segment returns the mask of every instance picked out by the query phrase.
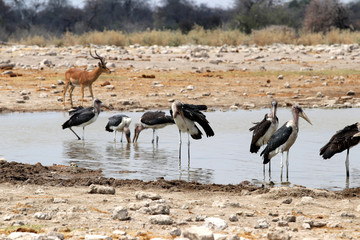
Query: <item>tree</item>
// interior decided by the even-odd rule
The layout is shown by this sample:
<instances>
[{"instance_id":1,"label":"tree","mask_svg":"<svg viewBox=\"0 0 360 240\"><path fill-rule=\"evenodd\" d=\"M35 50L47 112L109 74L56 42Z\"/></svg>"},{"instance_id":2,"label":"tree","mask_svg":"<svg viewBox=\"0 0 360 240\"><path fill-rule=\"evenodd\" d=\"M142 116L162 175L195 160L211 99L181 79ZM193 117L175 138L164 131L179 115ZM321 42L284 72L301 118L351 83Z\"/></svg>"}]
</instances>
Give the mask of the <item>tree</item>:
<instances>
[{"instance_id":1,"label":"tree","mask_svg":"<svg viewBox=\"0 0 360 240\"><path fill-rule=\"evenodd\" d=\"M333 27L341 29L346 29L350 28L349 13L348 9L341 4L338 0L312 0L306 9L304 23L304 28L306 31L317 32L322 32L324 33L328 31Z\"/></svg>"}]
</instances>

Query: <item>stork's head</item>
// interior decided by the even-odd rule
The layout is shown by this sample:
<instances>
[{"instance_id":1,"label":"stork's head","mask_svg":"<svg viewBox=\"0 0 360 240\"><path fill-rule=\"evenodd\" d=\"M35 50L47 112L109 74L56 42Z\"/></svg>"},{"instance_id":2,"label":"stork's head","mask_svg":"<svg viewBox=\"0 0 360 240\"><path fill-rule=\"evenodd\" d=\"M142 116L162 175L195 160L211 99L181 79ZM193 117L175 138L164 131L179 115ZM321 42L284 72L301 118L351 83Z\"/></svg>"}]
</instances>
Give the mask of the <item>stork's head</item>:
<instances>
[{"instance_id":1,"label":"stork's head","mask_svg":"<svg viewBox=\"0 0 360 240\"><path fill-rule=\"evenodd\" d=\"M311 121L309 119L303 110L298 104L294 104L292 108L293 109L293 113L295 114L295 116L303 117L302 118L312 125Z\"/></svg>"},{"instance_id":2,"label":"stork's head","mask_svg":"<svg viewBox=\"0 0 360 240\"><path fill-rule=\"evenodd\" d=\"M134 134L133 143L136 143L138 139L140 133L144 128L144 126L142 124L138 123L135 124Z\"/></svg>"},{"instance_id":3,"label":"stork's head","mask_svg":"<svg viewBox=\"0 0 360 240\"><path fill-rule=\"evenodd\" d=\"M184 120L183 106L183 103L181 101L177 100L172 103L173 118L175 119L179 113Z\"/></svg>"},{"instance_id":4,"label":"stork's head","mask_svg":"<svg viewBox=\"0 0 360 240\"><path fill-rule=\"evenodd\" d=\"M273 100L272 103L271 103L273 108L277 108L278 104L277 100Z\"/></svg>"},{"instance_id":5,"label":"stork's head","mask_svg":"<svg viewBox=\"0 0 360 240\"><path fill-rule=\"evenodd\" d=\"M278 102L275 100L273 100L271 104L272 104L271 114L273 119L275 119L276 115L276 113Z\"/></svg>"},{"instance_id":6,"label":"stork's head","mask_svg":"<svg viewBox=\"0 0 360 240\"><path fill-rule=\"evenodd\" d=\"M129 128L127 127L125 128L124 129L125 135L128 143L131 143L131 133Z\"/></svg>"}]
</instances>

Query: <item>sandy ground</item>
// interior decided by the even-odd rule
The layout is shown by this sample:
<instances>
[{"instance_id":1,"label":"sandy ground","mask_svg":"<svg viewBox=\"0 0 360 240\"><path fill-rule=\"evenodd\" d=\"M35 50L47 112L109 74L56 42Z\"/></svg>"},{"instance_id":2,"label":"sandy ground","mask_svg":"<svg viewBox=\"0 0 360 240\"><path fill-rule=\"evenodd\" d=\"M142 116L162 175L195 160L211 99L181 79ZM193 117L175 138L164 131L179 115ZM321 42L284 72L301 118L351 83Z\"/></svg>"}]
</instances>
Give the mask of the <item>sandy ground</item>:
<instances>
[{"instance_id":1,"label":"sandy ground","mask_svg":"<svg viewBox=\"0 0 360 240\"><path fill-rule=\"evenodd\" d=\"M359 107L358 94L360 90L358 66L360 62L360 49L358 45L303 47L298 47L283 45L265 47L250 47L240 46L236 48L193 47L193 46L174 48L123 48L98 47L96 51L108 61L108 65L113 72L109 74L102 74L93 85L94 95L108 105L118 110L168 109L175 99L194 104L205 104L214 109L225 109L269 107L270 99L276 97L281 107L289 107L295 102L308 107ZM89 48L46 48L18 46L1 46L2 66L10 64L15 65L10 74L4 74L5 68L0 76L0 111L58 111L63 110L62 98L64 73L71 65L82 69L91 68L98 62L89 56ZM80 88L74 88L74 105L80 105ZM85 105L92 105L88 89L85 89ZM70 108L68 92L66 98L66 109Z\"/></svg>"},{"instance_id":2,"label":"sandy ground","mask_svg":"<svg viewBox=\"0 0 360 240\"><path fill-rule=\"evenodd\" d=\"M360 235L359 229L360 193L359 189L350 189L338 192L310 189L299 186L288 187L265 188L261 186L254 186L246 182L236 185L223 185L190 183L182 181L168 181L161 179L149 182L109 179L99 177L101 173L75 167L30 165L1 161L0 166L0 240L12 235L15 231L30 232L49 237L57 233L67 239L91 239L90 237L106 236L115 239L150 239L154 238L173 239L178 235L185 236L195 227L205 226L216 239L305 239L358 239ZM115 191L114 194L89 193L91 183L99 187L104 186ZM128 212L122 220L114 218L114 212L120 207ZM165 220L159 220L161 224L152 219L165 217ZM191 237L189 239L211 239L213 238Z\"/></svg>"},{"instance_id":3,"label":"sandy ground","mask_svg":"<svg viewBox=\"0 0 360 240\"><path fill-rule=\"evenodd\" d=\"M207 226L215 239L333 239L360 239L359 226L360 203L358 189L349 189L341 192L307 189L302 187L278 188L252 186L247 183L236 185L212 185L160 180L155 182L123 181L102 178L101 173L67 167L43 167L1 162L0 175L0 239L8 239L13 232L32 232L45 235L49 240L56 232L66 239L147 239L158 237L171 239L178 235L192 239L211 239L188 234L193 226ZM95 47L100 55L105 56L112 70L112 74L103 74L94 84L93 89L96 97L115 110L143 111L147 109L169 109L171 102L176 99L195 104L205 104L214 109L230 110L268 107L272 98L277 98L281 107L289 107L295 102L307 107L359 107L359 76L360 50L358 45L305 47L298 46L275 45L266 47L248 46L214 48L210 47L187 46L178 48L145 47L133 46L128 48L104 47ZM88 57L88 49L78 46L67 48L45 48L21 46L1 46L0 75L0 112L19 111L60 111L64 110L62 95L65 70L74 65L83 69L91 67L98 62ZM114 187L116 194L88 194L90 184ZM121 221L113 218L113 214L117 207L124 207L128 212L129 219ZM158 200L136 198L138 192L159 194ZM168 216L166 225L161 225L152 218L160 214ZM80 91L77 87L74 92L74 105L80 105ZM86 88L84 105L91 106L91 99ZM67 94L65 109L71 108ZM94 235L102 235L106 238L95 238ZM219 226L219 219L227 224ZM25 237L17 239L42 239Z\"/></svg>"}]
</instances>

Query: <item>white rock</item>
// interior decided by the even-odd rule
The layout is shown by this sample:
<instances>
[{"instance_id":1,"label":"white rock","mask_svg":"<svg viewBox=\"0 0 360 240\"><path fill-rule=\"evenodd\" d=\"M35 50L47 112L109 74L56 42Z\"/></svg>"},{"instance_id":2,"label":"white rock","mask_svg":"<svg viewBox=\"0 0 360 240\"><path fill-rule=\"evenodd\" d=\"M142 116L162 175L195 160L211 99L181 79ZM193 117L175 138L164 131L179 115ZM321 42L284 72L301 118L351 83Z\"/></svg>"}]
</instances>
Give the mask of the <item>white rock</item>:
<instances>
[{"instance_id":1,"label":"white rock","mask_svg":"<svg viewBox=\"0 0 360 240\"><path fill-rule=\"evenodd\" d=\"M150 222L151 224L164 225L169 225L173 224L173 220L169 217L171 216L165 215L158 215L150 217Z\"/></svg>"},{"instance_id":2,"label":"white rock","mask_svg":"<svg viewBox=\"0 0 360 240\"><path fill-rule=\"evenodd\" d=\"M161 196L159 194L148 192L136 192L135 195L136 195L136 199L140 200L144 199L148 199L155 200L161 199Z\"/></svg>"},{"instance_id":3,"label":"white rock","mask_svg":"<svg viewBox=\"0 0 360 240\"><path fill-rule=\"evenodd\" d=\"M51 220L52 218L52 216L48 213L37 212L33 215L35 219L36 218L42 220Z\"/></svg>"},{"instance_id":4,"label":"white rock","mask_svg":"<svg viewBox=\"0 0 360 240\"><path fill-rule=\"evenodd\" d=\"M193 240L214 240L214 235L212 231L209 228L205 227L192 226L191 228L187 229L183 232L183 237Z\"/></svg>"},{"instance_id":5,"label":"white rock","mask_svg":"<svg viewBox=\"0 0 360 240\"><path fill-rule=\"evenodd\" d=\"M205 226L212 229L219 230L223 230L227 228L228 226L228 225L225 220L218 218L212 217L210 217L205 219L204 226Z\"/></svg>"},{"instance_id":6,"label":"white rock","mask_svg":"<svg viewBox=\"0 0 360 240\"><path fill-rule=\"evenodd\" d=\"M125 208L121 206L118 207L117 207L113 210L112 215L112 219L117 220L126 221L124 220L128 220L131 218L128 215L128 210Z\"/></svg>"},{"instance_id":7,"label":"white rock","mask_svg":"<svg viewBox=\"0 0 360 240\"><path fill-rule=\"evenodd\" d=\"M29 240L38 239L36 238L40 235L34 233L24 232L13 232L9 234L6 239L15 240Z\"/></svg>"},{"instance_id":8,"label":"white rock","mask_svg":"<svg viewBox=\"0 0 360 240\"><path fill-rule=\"evenodd\" d=\"M106 186L100 185L91 184L89 187L89 189L88 193L106 194L113 194L111 195L115 194L115 188L110 186Z\"/></svg>"},{"instance_id":9,"label":"white rock","mask_svg":"<svg viewBox=\"0 0 360 240\"><path fill-rule=\"evenodd\" d=\"M112 240L112 238L107 236L99 235L85 235L85 240Z\"/></svg>"}]
</instances>

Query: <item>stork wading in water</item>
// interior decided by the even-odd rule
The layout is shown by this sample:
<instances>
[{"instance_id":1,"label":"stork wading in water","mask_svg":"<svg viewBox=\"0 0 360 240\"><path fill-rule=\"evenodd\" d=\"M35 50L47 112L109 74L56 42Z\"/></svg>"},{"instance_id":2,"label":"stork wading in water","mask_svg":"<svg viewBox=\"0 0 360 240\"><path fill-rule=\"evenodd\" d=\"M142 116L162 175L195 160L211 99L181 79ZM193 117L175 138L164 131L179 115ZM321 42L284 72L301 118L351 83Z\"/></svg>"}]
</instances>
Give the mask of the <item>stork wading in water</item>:
<instances>
[{"instance_id":1,"label":"stork wading in water","mask_svg":"<svg viewBox=\"0 0 360 240\"><path fill-rule=\"evenodd\" d=\"M140 119L140 123L135 124L135 126L133 142L136 143L138 139L140 132L145 129L151 129L153 130L153 134L152 143L154 143L155 141L155 134L156 136L156 143L158 143L159 138L156 133L156 130L171 125L175 124L174 119L170 116L165 114L165 112L161 111L149 111L144 113Z\"/></svg>"},{"instance_id":2,"label":"stork wading in water","mask_svg":"<svg viewBox=\"0 0 360 240\"><path fill-rule=\"evenodd\" d=\"M106 67L106 63L103 57L99 56L95 50L95 56L92 55L91 50L90 51L90 56L95 59L97 59L100 61L97 66L93 71L89 72L88 71L82 70L75 68L71 68L65 72L65 85L63 93L63 104L65 108L65 98L68 87L70 86L70 90L69 91L71 106L73 106L72 95L72 93L76 86L80 86L81 88L81 105L83 105L84 97L84 88L88 86L92 99L94 99L94 97L92 89L92 85L98 78L103 72L110 73L110 69Z\"/></svg>"},{"instance_id":3,"label":"stork wading in water","mask_svg":"<svg viewBox=\"0 0 360 240\"><path fill-rule=\"evenodd\" d=\"M345 150L347 150L346 161L345 159L346 172L346 176L348 179L350 175L349 168L349 152L350 148L356 145L360 142L360 122L358 122L351 125L347 126L343 129L336 132L332 137L327 144L320 149L320 154L323 158L324 159L330 159L332 156Z\"/></svg>"},{"instance_id":4,"label":"stork wading in water","mask_svg":"<svg viewBox=\"0 0 360 240\"><path fill-rule=\"evenodd\" d=\"M254 123L256 124L248 130L253 131L253 133L250 148L250 152L253 153L257 153L258 151L261 147L262 146L267 144L271 136L274 134L278 127L279 121L276 115L277 107L278 103L275 99L272 103L271 114L265 114L265 116L261 122ZM263 168L264 175L265 177L265 164ZM271 170L270 162L269 165L269 174Z\"/></svg>"},{"instance_id":5,"label":"stork wading in water","mask_svg":"<svg viewBox=\"0 0 360 240\"><path fill-rule=\"evenodd\" d=\"M122 133L120 142L124 141L123 140L123 134L125 133L126 138L128 143L131 143L131 135L129 127L131 123L132 119L129 117L125 115L121 114L118 114L113 116L108 119L109 120L106 126L105 125L105 130L111 132L115 132L114 140L116 143L116 132L120 132Z\"/></svg>"},{"instance_id":6,"label":"stork wading in water","mask_svg":"<svg viewBox=\"0 0 360 240\"><path fill-rule=\"evenodd\" d=\"M271 158L273 158L276 154L281 153L281 164L280 162L281 170L281 180L282 182L283 166L283 152L287 152L286 165L286 181L288 181L289 154L289 150L296 140L298 134L299 128L299 117L301 117L307 121L308 123L312 124L311 122L301 107L296 104L292 106L293 119L288 121L272 135L267 144L266 148L262 151L260 155L263 156L263 164L266 164L270 162Z\"/></svg>"},{"instance_id":7,"label":"stork wading in water","mask_svg":"<svg viewBox=\"0 0 360 240\"><path fill-rule=\"evenodd\" d=\"M76 136L80 141L82 139L73 131L72 127L82 127L83 129L83 141L84 139L84 130L86 126L96 121L101 110L101 106L105 106L100 100L96 99L95 99L93 103L93 107L83 108L82 107L78 108L72 112L70 112L70 119L65 122L62 126L63 129L69 128Z\"/></svg>"},{"instance_id":8,"label":"stork wading in water","mask_svg":"<svg viewBox=\"0 0 360 240\"><path fill-rule=\"evenodd\" d=\"M214 132L204 114L199 111L207 110L207 105L200 105L184 104L177 100L172 103L170 112L179 130L179 137L180 135L179 144L179 164L181 159L181 146L182 142L181 137L181 132L188 132L188 165L190 162L190 135L194 139L198 140L202 138L202 133L198 127L195 123L199 124L203 129L207 137L211 137L214 136Z\"/></svg>"}]
</instances>

